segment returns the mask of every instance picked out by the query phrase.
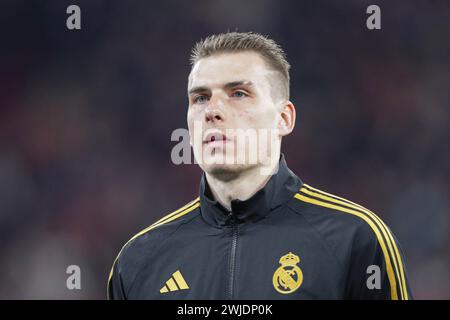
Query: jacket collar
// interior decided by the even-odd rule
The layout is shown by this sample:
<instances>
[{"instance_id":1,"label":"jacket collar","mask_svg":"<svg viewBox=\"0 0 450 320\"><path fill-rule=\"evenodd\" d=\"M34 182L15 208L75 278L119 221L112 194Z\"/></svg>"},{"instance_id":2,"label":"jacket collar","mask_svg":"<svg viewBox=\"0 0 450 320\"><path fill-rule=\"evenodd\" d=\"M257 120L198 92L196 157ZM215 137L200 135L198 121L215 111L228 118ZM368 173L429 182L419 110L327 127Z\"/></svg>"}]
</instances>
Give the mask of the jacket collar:
<instances>
[{"instance_id":1,"label":"jacket collar","mask_svg":"<svg viewBox=\"0 0 450 320\"><path fill-rule=\"evenodd\" d=\"M288 167L283 154L280 155L278 172L271 177L264 187L261 189L250 198L244 201L237 199L231 201L231 213L217 201L213 197L208 185L205 174L203 173L199 189L200 196L201 212L202 216L206 222L215 227L222 227L230 225L234 223L241 223L249 221L253 222L262 219L273 210L289 201L300 188L303 183Z\"/></svg>"}]
</instances>

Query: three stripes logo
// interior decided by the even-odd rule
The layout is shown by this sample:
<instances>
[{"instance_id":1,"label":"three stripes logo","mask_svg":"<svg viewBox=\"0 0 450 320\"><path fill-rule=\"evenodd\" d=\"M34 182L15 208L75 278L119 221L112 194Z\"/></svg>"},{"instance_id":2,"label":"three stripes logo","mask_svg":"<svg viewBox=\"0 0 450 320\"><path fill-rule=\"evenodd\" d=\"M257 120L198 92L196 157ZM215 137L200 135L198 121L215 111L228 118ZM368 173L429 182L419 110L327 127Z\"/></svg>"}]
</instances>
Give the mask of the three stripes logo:
<instances>
[{"instance_id":1,"label":"three stripes logo","mask_svg":"<svg viewBox=\"0 0 450 320\"><path fill-rule=\"evenodd\" d=\"M186 282L181 273L178 269L177 271L172 274L171 278L167 281L166 282L165 286L164 286L160 289L160 293L164 294L165 293L181 290L189 289L189 287Z\"/></svg>"}]
</instances>

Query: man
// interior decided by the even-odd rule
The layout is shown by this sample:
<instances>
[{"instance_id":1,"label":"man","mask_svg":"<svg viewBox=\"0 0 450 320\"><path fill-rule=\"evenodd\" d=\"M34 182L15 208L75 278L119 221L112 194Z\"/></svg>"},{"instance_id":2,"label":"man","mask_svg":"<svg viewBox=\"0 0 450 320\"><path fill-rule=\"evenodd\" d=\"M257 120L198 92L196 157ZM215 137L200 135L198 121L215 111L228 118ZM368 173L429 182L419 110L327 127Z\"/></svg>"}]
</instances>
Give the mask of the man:
<instances>
[{"instance_id":1,"label":"man","mask_svg":"<svg viewBox=\"0 0 450 320\"><path fill-rule=\"evenodd\" d=\"M360 205L319 190L304 183L288 168L284 156L280 151L282 137L292 133L296 116L294 105L289 100L289 65L281 48L272 40L258 34L232 32L211 36L195 45L192 56L192 67L188 81L189 106L187 120L195 158L204 172L200 184L199 197L140 232L125 244L115 261L108 280L108 298L113 299L411 299L411 294L401 251L393 234L375 214Z\"/></svg>"}]
</instances>

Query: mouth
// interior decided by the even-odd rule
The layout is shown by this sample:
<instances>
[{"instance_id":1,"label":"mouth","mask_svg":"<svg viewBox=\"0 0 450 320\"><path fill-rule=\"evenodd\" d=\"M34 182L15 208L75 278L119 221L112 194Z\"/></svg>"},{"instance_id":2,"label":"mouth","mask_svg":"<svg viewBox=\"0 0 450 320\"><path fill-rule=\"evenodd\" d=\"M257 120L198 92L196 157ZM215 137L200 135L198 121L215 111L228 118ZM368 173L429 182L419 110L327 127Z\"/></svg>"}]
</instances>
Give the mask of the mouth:
<instances>
[{"instance_id":1,"label":"mouth","mask_svg":"<svg viewBox=\"0 0 450 320\"><path fill-rule=\"evenodd\" d=\"M226 135L219 131L215 131L213 132L208 133L205 138L203 141L204 146L205 145L214 144L223 144L229 141L226 136Z\"/></svg>"}]
</instances>

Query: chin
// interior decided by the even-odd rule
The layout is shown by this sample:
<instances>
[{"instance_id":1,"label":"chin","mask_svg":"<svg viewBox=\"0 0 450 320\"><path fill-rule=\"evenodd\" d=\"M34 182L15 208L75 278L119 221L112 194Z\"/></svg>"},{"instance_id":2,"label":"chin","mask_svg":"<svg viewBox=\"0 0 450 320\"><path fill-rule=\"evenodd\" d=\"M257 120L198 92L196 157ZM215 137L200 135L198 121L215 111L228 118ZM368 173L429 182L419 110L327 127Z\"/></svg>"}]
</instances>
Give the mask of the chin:
<instances>
[{"instance_id":1,"label":"chin","mask_svg":"<svg viewBox=\"0 0 450 320\"><path fill-rule=\"evenodd\" d=\"M261 160L256 157L251 158L247 154L247 158L241 154L238 157L235 153L234 148L226 149L221 148L207 149L202 149L198 148L195 153L196 159L202 159L201 163L197 160L199 165L203 171L209 174L217 176L227 176L225 175L235 176L246 171L262 165ZM203 152L203 157L197 157L201 152Z\"/></svg>"},{"instance_id":2,"label":"chin","mask_svg":"<svg viewBox=\"0 0 450 320\"><path fill-rule=\"evenodd\" d=\"M205 172L211 175L219 178L223 180L229 180L233 179L237 177L246 171L253 168L259 165L255 164L239 164L233 163L229 164L225 163L219 159L219 162L213 162L214 159L208 159L204 163L200 165L201 169Z\"/></svg>"}]
</instances>

